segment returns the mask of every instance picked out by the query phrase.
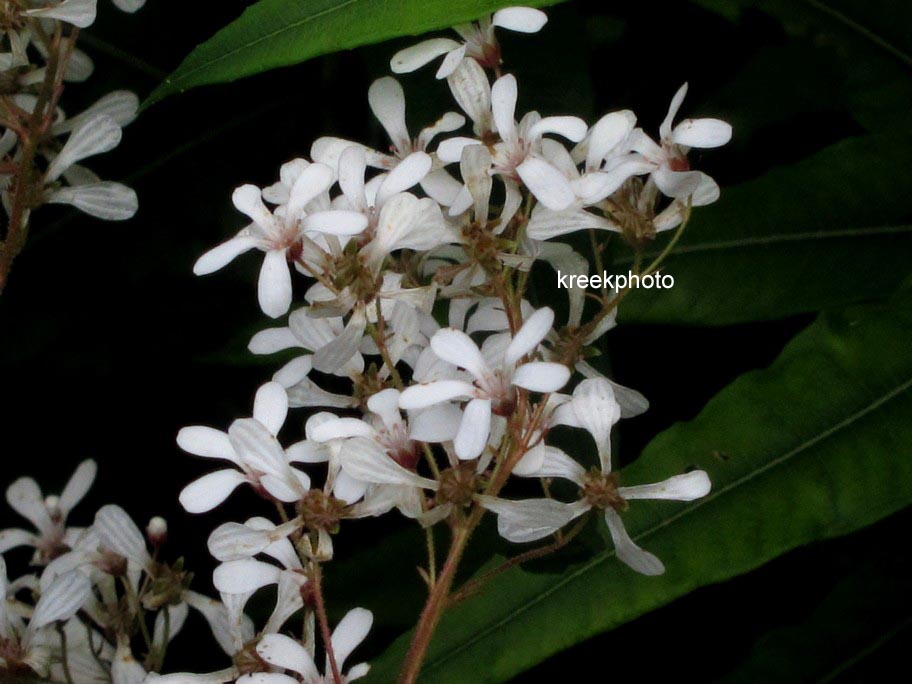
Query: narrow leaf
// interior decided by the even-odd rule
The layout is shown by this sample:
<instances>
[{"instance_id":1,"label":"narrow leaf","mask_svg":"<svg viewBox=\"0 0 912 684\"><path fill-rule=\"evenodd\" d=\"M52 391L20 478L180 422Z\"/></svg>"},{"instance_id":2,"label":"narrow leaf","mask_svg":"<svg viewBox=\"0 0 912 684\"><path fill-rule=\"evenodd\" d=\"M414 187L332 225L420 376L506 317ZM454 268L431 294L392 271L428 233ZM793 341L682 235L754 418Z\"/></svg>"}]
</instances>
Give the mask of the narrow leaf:
<instances>
[{"instance_id":1,"label":"narrow leaf","mask_svg":"<svg viewBox=\"0 0 912 684\"><path fill-rule=\"evenodd\" d=\"M280 67L296 64L317 56L412 34L416 35L470 21L512 4L509 0L450 0L446 2L419 0L399 0L395 2L384 0L260 0L246 9L242 15L192 51L177 69L149 96L143 106L148 106L172 94L203 85L227 82ZM560 0L534 0L522 4L533 6L553 4Z\"/></svg>"},{"instance_id":2,"label":"narrow leaf","mask_svg":"<svg viewBox=\"0 0 912 684\"><path fill-rule=\"evenodd\" d=\"M674 288L658 290L635 289L620 308L619 318L631 322L719 325L777 318L856 302L888 297L904 281L912 254L912 214L907 199L912 193L912 176L897 172L912 151L912 135L866 136L844 140L793 166L775 169L756 180L725 189L717 204L694 209L692 221L661 272L674 276ZM623 273L630 264L628 257L619 258L614 267Z\"/></svg>"},{"instance_id":3,"label":"narrow leaf","mask_svg":"<svg viewBox=\"0 0 912 684\"><path fill-rule=\"evenodd\" d=\"M912 446L912 349L907 340L912 325L912 307L907 296L895 305L858 307L842 314L825 315L793 340L772 367L744 375L713 399L693 422L676 425L655 439L634 464L621 473L622 484L652 481L697 467L709 471L714 487L710 496L691 504L657 503L633 507L625 517L634 541L661 557L669 570L659 578L641 577L619 563L609 549L559 575L535 574L516 568L495 579L482 594L454 607L442 621L420 681L426 684L457 681L501 682L569 646L635 618L701 586L718 582L751 570L795 547L859 529L912 503L912 460L903 457ZM373 666L371 681L392 681L410 638L406 634Z\"/></svg>"}]
</instances>

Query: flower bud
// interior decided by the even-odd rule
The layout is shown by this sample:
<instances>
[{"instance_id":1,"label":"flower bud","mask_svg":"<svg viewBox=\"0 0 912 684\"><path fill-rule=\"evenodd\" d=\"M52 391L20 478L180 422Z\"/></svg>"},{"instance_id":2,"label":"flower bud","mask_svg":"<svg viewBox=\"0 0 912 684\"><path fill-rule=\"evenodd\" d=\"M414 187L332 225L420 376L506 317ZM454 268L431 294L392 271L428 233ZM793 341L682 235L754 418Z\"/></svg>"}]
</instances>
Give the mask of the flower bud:
<instances>
[{"instance_id":1,"label":"flower bud","mask_svg":"<svg viewBox=\"0 0 912 684\"><path fill-rule=\"evenodd\" d=\"M162 545L166 542L168 529L166 520L159 516L154 516L149 522L146 529L146 534L149 541L152 545L157 547Z\"/></svg>"}]
</instances>

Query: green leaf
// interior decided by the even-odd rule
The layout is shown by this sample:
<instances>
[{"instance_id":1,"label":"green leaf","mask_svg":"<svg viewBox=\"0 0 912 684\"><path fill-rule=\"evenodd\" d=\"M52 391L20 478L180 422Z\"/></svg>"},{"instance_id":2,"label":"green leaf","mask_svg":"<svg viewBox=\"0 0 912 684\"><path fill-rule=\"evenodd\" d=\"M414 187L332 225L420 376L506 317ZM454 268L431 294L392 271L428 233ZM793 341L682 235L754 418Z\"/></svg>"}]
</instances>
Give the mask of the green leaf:
<instances>
[{"instance_id":1,"label":"green leaf","mask_svg":"<svg viewBox=\"0 0 912 684\"><path fill-rule=\"evenodd\" d=\"M899 172L912 152L912 135L862 136L844 140L795 165L775 169L758 179L722 190L721 200L711 206L694 208L690 226L662 270L675 278L674 288L658 290L635 289L620 308L619 317L630 322L720 325L771 319L864 301L889 298L908 273L912 254L912 210L907 200L912 194L912 175ZM615 270L626 271L630 258L624 257L615 261ZM661 243L651 253L660 252Z\"/></svg>"},{"instance_id":2,"label":"green leaf","mask_svg":"<svg viewBox=\"0 0 912 684\"><path fill-rule=\"evenodd\" d=\"M912 3L885 0L693 0L698 4L720 13L732 20L738 19L745 10L759 10L779 19L792 35L806 39L819 48L835 53L847 74L846 90L851 108L860 122L873 132L904 123L912 102Z\"/></svg>"},{"instance_id":3,"label":"green leaf","mask_svg":"<svg viewBox=\"0 0 912 684\"><path fill-rule=\"evenodd\" d=\"M908 639L912 625L912 559L905 554L896 554L896 549L892 545L879 549L862 549L864 560L840 580L805 620L770 632L759 639L747 659L736 669L720 680L717 684L749 684L765 681L781 684L801 684L805 682L831 682L841 673L852 670L888 643ZM899 527L900 535L905 528Z\"/></svg>"},{"instance_id":4,"label":"green leaf","mask_svg":"<svg viewBox=\"0 0 912 684\"><path fill-rule=\"evenodd\" d=\"M631 536L666 562L668 573L658 578L641 577L618 562L609 549L559 575L535 574L523 569L510 570L491 582L482 595L453 607L441 623L420 682L502 682L562 649L633 619L695 589L745 573L798 546L857 530L912 503L912 460L906 457L912 447L912 304L907 297L892 305L870 305L822 317L797 336L768 369L747 373L715 397L694 421L676 425L655 439L636 462L620 474L624 484L654 481L697 467L709 471L714 487L709 497L691 504L653 502L631 507L626 519ZM374 664L371 682L392 681L410 638L406 634Z\"/></svg>"},{"instance_id":5,"label":"green leaf","mask_svg":"<svg viewBox=\"0 0 912 684\"><path fill-rule=\"evenodd\" d=\"M362 0L260 0L245 10L239 18L222 29L207 41L196 47L174 72L149 96L143 106L148 106L172 94L203 85L227 82L276 68L300 63L317 56L412 34L416 35L470 21L512 4L509 0ZM561 0L532 0L524 5L539 6L554 4Z\"/></svg>"}]
</instances>

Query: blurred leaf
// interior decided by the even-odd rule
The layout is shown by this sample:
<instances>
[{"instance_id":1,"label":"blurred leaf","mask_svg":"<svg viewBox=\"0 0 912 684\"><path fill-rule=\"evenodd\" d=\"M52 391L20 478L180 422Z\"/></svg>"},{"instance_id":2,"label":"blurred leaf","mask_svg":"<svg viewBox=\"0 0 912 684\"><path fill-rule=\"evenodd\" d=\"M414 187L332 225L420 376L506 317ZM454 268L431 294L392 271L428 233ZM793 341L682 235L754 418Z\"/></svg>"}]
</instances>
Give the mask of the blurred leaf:
<instances>
[{"instance_id":1,"label":"blurred leaf","mask_svg":"<svg viewBox=\"0 0 912 684\"><path fill-rule=\"evenodd\" d=\"M723 190L721 199L711 206L695 208L690 226L662 270L676 279L673 289L633 291L618 312L622 319L631 322L721 325L778 318L850 303L889 297L907 276L912 255L912 212L908 200L912 192L912 176L899 172L912 152L912 135L858 137L842 141L797 164L773 170L761 178ZM630 259L616 260L616 270L626 269Z\"/></svg>"},{"instance_id":2,"label":"blurred leaf","mask_svg":"<svg viewBox=\"0 0 912 684\"><path fill-rule=\"evenodd\" d=\"M839 674L849 669L889 642L909 633L912 623L912 558L895 555L895 548L882 548L871 553L869 548L861 564L841 579L815 610L803 621L768 633L759 639L746 661L727 676L719 680L718 684L751 684L764 681L786 684L831 681Z\"/></svg>"},{"instance_id":3,"label":"blurred leaf","mask_svg":"<svg viewBox=\"0 0 912 684\"><path fill-rule=\"evenodd\" d=\"M912 102L912 3L885 0L693 0L698 4L720 13L735 21L746 10L759 10L779 19L790 33L810 40L815 46L836 51L848 76L847 90L849 103L860 122L874 132L905 122Z\"/></svg>"},{"instance_id":4,"label":"blurred leaf","mask_svg":"<svg viewBox=\"0 0 912 684\"><path fill-rule=\"evenodd\" d=\"M203 85L227 82L280 67L300 63L316 56L378 42L399 36L424 33L476 19L512 3L508 0L450 0L446 1L402 0L393 3L386 0L260 0L245 10L243 14L204 43L196 47L177 69L149 96L144 106L148 106L172 94ZM533 0L524 4L534 6L552 5L561 0Z\"/></svg>"},{"instance_id":5,"label":"blurred leaf","mask_svg":"<svg viewBox=\"0 0 912 684\"><path fill-rule=\"evenodd\" d=\"M912 448L912 348L907 341L912 325L912 303L907 298L893 305L873 305L824 316L796 337L769 369L747 373L713 399L694 421L672 427L654 440L635 463L621 473L624 483L650 482L696 467L708 470L715 488L707 498L688 505L670 502L632 506L627 521L632 537L665 561L669 571L659 578L642 577L619 563L610 549L560 575L536 575L521 569L509 571L493 581L480 596L453 607L440 624L421 682L502 682L556 652L630 620L695 589L745 573L797 546L857 530L912 503L912 459L902 457ZM406 634L373 666L371 682L392 681L410 639Z\"/></svg>"},{"instance_id":6,"label":"blurred leaf","mask_svg":"<svg viewBox=\"0 0 912 684\"><path fill-rule=\"evenodd\" d=\"M806 44L791 42L784 45L764 46L728 84L701 102L701 112L724 112L724 119L733 125L735 134L732 144L723 148L720 155L732 160L732 149L757 151L758 133L773 127L789 125L794 126L801 116L813 121L818 129L837 118L836 113L845 107L841 72L825 52ZM812 135L819 135L819 131L807 131ZM775 150L774 154L782 154L784 150Z\"/></svg>"}]
</instances>

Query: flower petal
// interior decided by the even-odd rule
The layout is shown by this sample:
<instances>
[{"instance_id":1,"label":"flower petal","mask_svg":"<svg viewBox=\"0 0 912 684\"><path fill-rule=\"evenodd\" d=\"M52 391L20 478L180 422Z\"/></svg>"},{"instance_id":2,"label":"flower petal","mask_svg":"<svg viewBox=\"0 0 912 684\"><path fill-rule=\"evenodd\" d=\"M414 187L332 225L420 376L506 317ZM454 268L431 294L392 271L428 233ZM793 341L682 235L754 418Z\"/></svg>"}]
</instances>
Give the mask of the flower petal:
<instances>
[{"instance_id":1,"label":"flower petal","mask_svg":"<svg viewBox=\"0 0 912 684\"><path fill-rule=\"evenodd\" d=\"M435 443L453 440L457 434L462 417L462 411L452 404L442 403L411 415L409 419L409 437L414 440Z\"/></svg>"},{"instance_id":2,"label":"flower petal","mask_svg":"<svg viewBox=\"0 0 912 684\"><path fill-rule=\"evenodd\" d=\"M412 72L428 63L437 57L452 50L460 48L462 44L450 39L437 38L424 41L398 52L391 58L390 67L393 72L398 74Z\"/></svg>"},{"instance_id":3,"label":"flower petal","mask_svg":"<svg viewBox=\"0 0 912 684\"><path fill-rule=\"evenodd\" d=\"M338 624L331 635L331 642L338 667L341 670L352 651L365 639L370 630L373 620L373 614L369 610L362 608L356 608L349 611Z\"/></svg>"},{"instance_id":4,"label":"flower petal","mask_svg":"<svg viewBox=\"0 0 912 684\"><path fill-rule=\"evenodd\" d=\"M27 519L41 532L48 530L53 526L41 491L34 479L23 476L11 484L6 491L6 499L9 506L23 517Z\"/></svg>"},{"instance_id":5,"label":"flower petal","mask_svg":"<svg viewBox=\"0 0 912 684\"><path fill-rule=\"evenodd\" d=\"M147 551L144 537L130 516L121 507L114 505L105 505L96 514L93 527L103 546L116 553L137 563L142 567L145 567L152 561Z\"/></svg>"},{"instance_id":6,"label":"flower petal","mask_svg":"<svg viewBox=\"0 0 912 684\"><path fill-rule=\"evenodd\" d=\"M472 384L458 380L440 380L411 386L405 389L400 397L400 408L407 410L420 409L456 399L465 399L474 396L475 388Z\"/></svg>"},{"instance_id":7,"label":"flower petal","mask_svg":"<svg viewBox=\"0 0 912 684\"><path fill-rule=\"evenodd\" d=\"M79 28L86 28L95 23L97 0L65 0L59 4L37 9L26 10L23 14L45 20L57 20L68 23Z\"/></svg>"},{"instance_id":8,"label":"flower petal","mask_svg":"<svg viewBox=\"0 0 912 684\"><path fill-rule=\"evenodd\" d=\"M207 512L217 507L241 484L247 481L245 477L236 470L224 469L206 475L187 485L181 492L178 500L186 511L194 514Z\"/></svg>"},{"instance_id":9,"label":"flower petal","mask_svg":"<svg viewBox=\"0 0 912 684\"><path fill-rule=\"evenodd\" d=\"M78 571L71 571L55 578L48 588L44 591L36 604L29 623L28 633L33 634L43 627L57 621L66 620L73 616L89 599L91 595L91 583L85 575Z\"/></svg>"},{"instance_id":10,"label":"flower petal","mask_svg":"<svg viewBox=\"0 0 912 684\"><path fill-rule=\"evenodd\" d=\"M447 328L438 331L431 339L430 345L435 354L441 359L458 367L464 368L477 379L482 380L490 371L478 347L472 339L462 331L451 328Z\"/></svg>"},{"instance_id":11,"label":"flower petal","mask_svg":"<svg viewBox=\"0 0 912 684\"><path fill-rule=\"evenodd\" d=\"M608 154L612 150L627 138L633 130L636 123L636 116L631 110L622 110L607 114L594 124L590 132L586 157L586 170L593 170L599 167Z\"/></svg>"},{"instance_id":12,"label":"flower petal","mask_svg":"<svg viewBox=\"0 0 912 684\"><path fill-rule=\"evenodd\" d=\"M364 308L359 305L352 313L342 333L337 336L335 340L316 350L312 358L313 367L320 372L333 373L349 362L356 353L362 341L367 323L367 318Z\"/></svg>"},{"instance_id":13,"label":"flower petal","mask_svg":"<svg viewBox=\"0 0 912 684\"><path fill-rule=\"evenodd\" d=\"M242 594L255 591L265 586L278 583L281 572L279 568L273 565L253 559L242 559L224 563L218 566L213 573L213 583L218 591L228 594Z\"/></svg>"},{"instance_id":14,"label":"flower petal","mask_svg":"<svg viewBox=\"0 0 912 684\"><path fill-rule=\"evenodd\" d=\"M548 21L547 15L540 10L526 7L507 7L494 13L491 25L522 33L535 33L541 30Z\"/></svg>"},{"instance_id":15,"label":"flower petal","mask_svg":"<svg viewBox=\"0 0 912 684\"><path fill-rule=\"evenodd\" d=\"M548 307L543 307L527 318L508 346L504 354L504 360L506 364L513 365L521 358L535 351L540 343L551 330L554 320L554 311Z\"/></svg>"},{"instance_id":16,"label":"flower petal","mask_svg":"<svg viewBox=\"0 0 912 684\"><path fill-rule=\"evenodd\" d=\"M260 387L256 393L253 411L253 417L265 426L275 436L283 425L287 416L288 408L288 400L285 388L277 382L268 382Z\"/></svg>"},{"instance_id":17,"label":"flower petal","mask_svg":"<svg viewBox=\"0 0 912 684\"><path fill-rule=\"evenodd\" d=\"M432 163L431 157L424 152L419 151L411 154L397 164L395 168L384 178L378 190L375 202L375 206L382 206L388 200L395 195L410 189L421 181L431 169Z\"/></svg>"},{"instance_id":18,"label":"flower petal","mask_svg":"<svg viewBox=\"0 0 912 684\"><path fill-rule=\"evenodd\" d=\"M568 382L571 374L569 369L563 364L548 362L529 362L518 367L512 376L512 384L534 392L549 393L559 390Z\"/></svg>"},{"instance_id":19,"label":"flower petal","mask_svg":"<svg viewBox=\"0 0 912 684\"><path fill-rule=\"evenodd\" d=\"M669 138L672 133L672 124L687 93L688 87L686 81L678 90L675 94L671 102L665 118L660 126L660 135L663 141Z\"/></svg>"},{"instance_id":20,"label":"flower petal","mask_svg":"<svg viewBox=\"0 0 912 684\"><path fill-rule=\"evenodd\" d=\"M438 486L436 482L420 476L402 467L386 454L385 450L372 440L356 437L348 441L341 462L342 469L355 479L376 484L388 484L407 485L435 490Z\"/></svg>"},{"instance_id":21,"label":"flower petal","mask_svg":"<svg viewBox=\"0 0 912 684\"><path fill-rule=\"evenodd\" d=\"M664 565L657 557L641 548L634 543L627 532L619 513L609 508L604 510L604 517L613 541L618 559L637 572L649 576L655 576L663 574L665 570Z\"/></svg>"},{"instance_id":22,"label":"flower petal","mask_svg":"<svg viewBox=\"0 0 912 684\"><path fill-rule=\"evenodd\" d=\"M299 642L281 634L268 634L256 645L256 650L260 657L269 664L280 669L291 670L301 675L305 681L319 682L321 677L311 655Z\"/></svg>"},{"instance_id":23,"label":"flower petal","mask_svg":"<svg viewBox=\"0 0 912 684\"><path fill-rule=\"evenodd\" d=\"M510 542L525 543L541 539L552 534L573 520L575 511L572 505L559 502L552 499L532 499L516 501L510 501L487 496L478 496L478 500L484 508L496 514L499 534Z\"/></svg>"},{"instance_id":24,"label":"flower petal","mask_svg":"<svg viewBox=\"0 0 912 684\"><path fill-rule=\"evenodd\" d=\"M700 469L691 472L674 476L659 483L618 488L619 494L626 499L656 499L686 501L691 501L707 495L711 489L711 484L708 474Z\"/></svg>"},{"instance_id":25,"label":"flower petal","mask_svg":"<svg viewBox=\"0 0 912 684\"><path fill-rule=\"evenodd\" d=\"M272 318L276 318L287 313L291 305L292 297L292 281L286 258L286 249L274 249L267 252L263 262L258 281L258 299L262 312Z\"/></svg>"},{"instance_id":26,"label":"flower petal","mask_svg":"<svg viewBox=\"0 0 912 684\"><path fill-rule=\"evenodd\" d=\"M484 70L475 59L463 59L454 72L447 77L452 94L459 105L474 123L475 132L479 135L491 131L491 86Z\"/></svg>"},{"instance_id":27,"label":"flower petal","mask_svg":"<svg viewBox=\"0 0 912 684\"><path fill-rule=\"evenodd\" d=\"M732 126L726 122L711 118L702 118L700 119L687 119L676 126L672 133L672 140L677 144L689 147L704 148L712 148L721 146L729 142L732 136Z\"/></svg>"},{"instance_id":28,"label":"flower petal","mask_svg":"<svg viewBox=\"0 0 912 684\"><path fill-rule=\"evenodd\" d=\"M59 499L59 507L65 518L73 508L83 499L94 482L97 472L97 465L94 460L88 459L79 464L77 468L66 485Z\"/></svg>"},{"instance_id":29,"label":"flower petal","mask_svg":"<svg viewBox=\"0 0 912 684\"><path fill-rule=\"evenodd\" d=\"M395 147L400 151L409 149L410 144L410 137L406 125L405 115L406 109L404 93L402 87L396 79L386 76L374 81L368 89L368 99L371 110L386 132ZM395 55L393 61L397 60Z\"/></svg>"},{"instance_id":30,"label":"flower petal","mask_svg":"<svg viewBox=\"0 0 912 684\"><path fill-rule=\"evenodd\" d=\"M177 437L178 446L185 451L194 455L210 458L224 459L240 465L240 461L230 441L227 433L205 426L189 426L181 429Z\"/></svg>"},{"instance_id":31,"label":"flower petal","mask_svg":"<svg viewBox=\"0 0 912 684\"><path fill-rule=\"evenodd\" d=\"M216 246L205 253L194 264L193 271L195 275L206 275L218 271L238 256L258 246L259 240L252 236L244 234L236 236L229 240Z\"/></svg>"},{"instance_id":32,"label":"flower petal","mask_svg":"<svg viewBox=\"0 0 912 684\"><path fill-rule=\"evenodd\" d=\"M611 384L605 378L593 378L582 381L574 391L571 404L578 421L592 436L596 443L600 459L602 471L607 474L611 470L610 433L612 427L620 417L620 409L615 399Z\"/></svg>"},{"instance_id":33,"label":"flower petal","mask_svg":"<svg viewBox=\"0 0 912 684\"><path fill-rule=\"evenodd\" d=\"M120 183L99 181L90 183L59 188L46 197L46 202L53 204L68 204L92 216L103 220L116 221L128 220L134 216L138 209L138 199L134 190Z\"/></svg>"},{"instance_id":34,"label":"flower petal","mask_svg":"<svg viewBox=\"0 0 912 684\"><path fill-rule=\"evenodd\" d=\"M248 345L248 349L251 353L258 354L271 354L300 346L298 340L290 328L272 328L260 331L253 336Z\"/></svg>"},{"instance_id":35,"label":"flower petal","mask_svg":"<svg viewBox=\"0 0 912 684\"><path fill-rule=\"evenodd\" d=\"M572 116L551 116L542 118L530 128L528 134L530 139L536 140L548 133L560 135L568 140L575 142L581 141L586 135L588 128L585 122L578 117Z\"/></svg>"},{"instance_id":36,"label":"flower petal","mask_svg":"<svg viewBox=\"0 0 912 684\"><path fill-rule=\"evenodd\" d=\"M459 429L454 439L454 448L458 457L463 460L469 460L477 458L483 453L487 445L491 430L491 401L486 399L473 399L465 407Z\"/></svg>"},{"instance_id":37,"label":"flower petal","mask_svg":"<svg viewBox=\"0 0 912 684\"><path fill-rule=\"evenodd\" d=\"M228 431L230 442L240 459L247 469L260 473L272 474L281 477L289 476L289 469L285 455L275 436L261 423L254 419L238 419L233 422Z\"/></svg>"},{"instance_id":38,"label":"flower petal","mask_svg":"<svg viewBox=\"0 0 912 684\"><path fill-rule=\"evenodd\" d=\"M368 226L367 218L359 212L344 210L328 210L310 213L301 220L301 227L307 231L315 231L329 235L346 236L359 234Z\"/></svg>"},{"instance_id":39,"label":"flower petal","mask_svg":"<svg viewBox=\"0 0 912 684\"><path fill-rule=\"evenodd\" d=\"M514 141L517 135L515 117L515 110L518 94L516 78L511 74L507 74L496 80L491 89L491 95L492 111L496 128L502 139L506 141Z\"/></svg>"},{"instance_id":40,"label":"flower petal","mask_svg":"<svg viewBox=\"0 0 912 684\"><path fill-rule=\"evenodd\" d=\"M547 162L533 157L529 157L515 169L522 180L536 198L547 208L556 211L564 210L573 203L576 197L569 180L558 170Z\"/></svg>"},{"instance_id":41,"label":"flower petal","mask_svg":"<svg viewBox=\"0 0 912 684\"><path fill-rule=\"evenodd\" d=\"M116 147L120 142L122 135L121 127L110 117L106 115L98 115L86 121L73 130L57 157L49 164L46 174L47 181L53 181L59 178L66 170L79 161L88 157L108 151Z\"/></svg>"}]
</instances>

